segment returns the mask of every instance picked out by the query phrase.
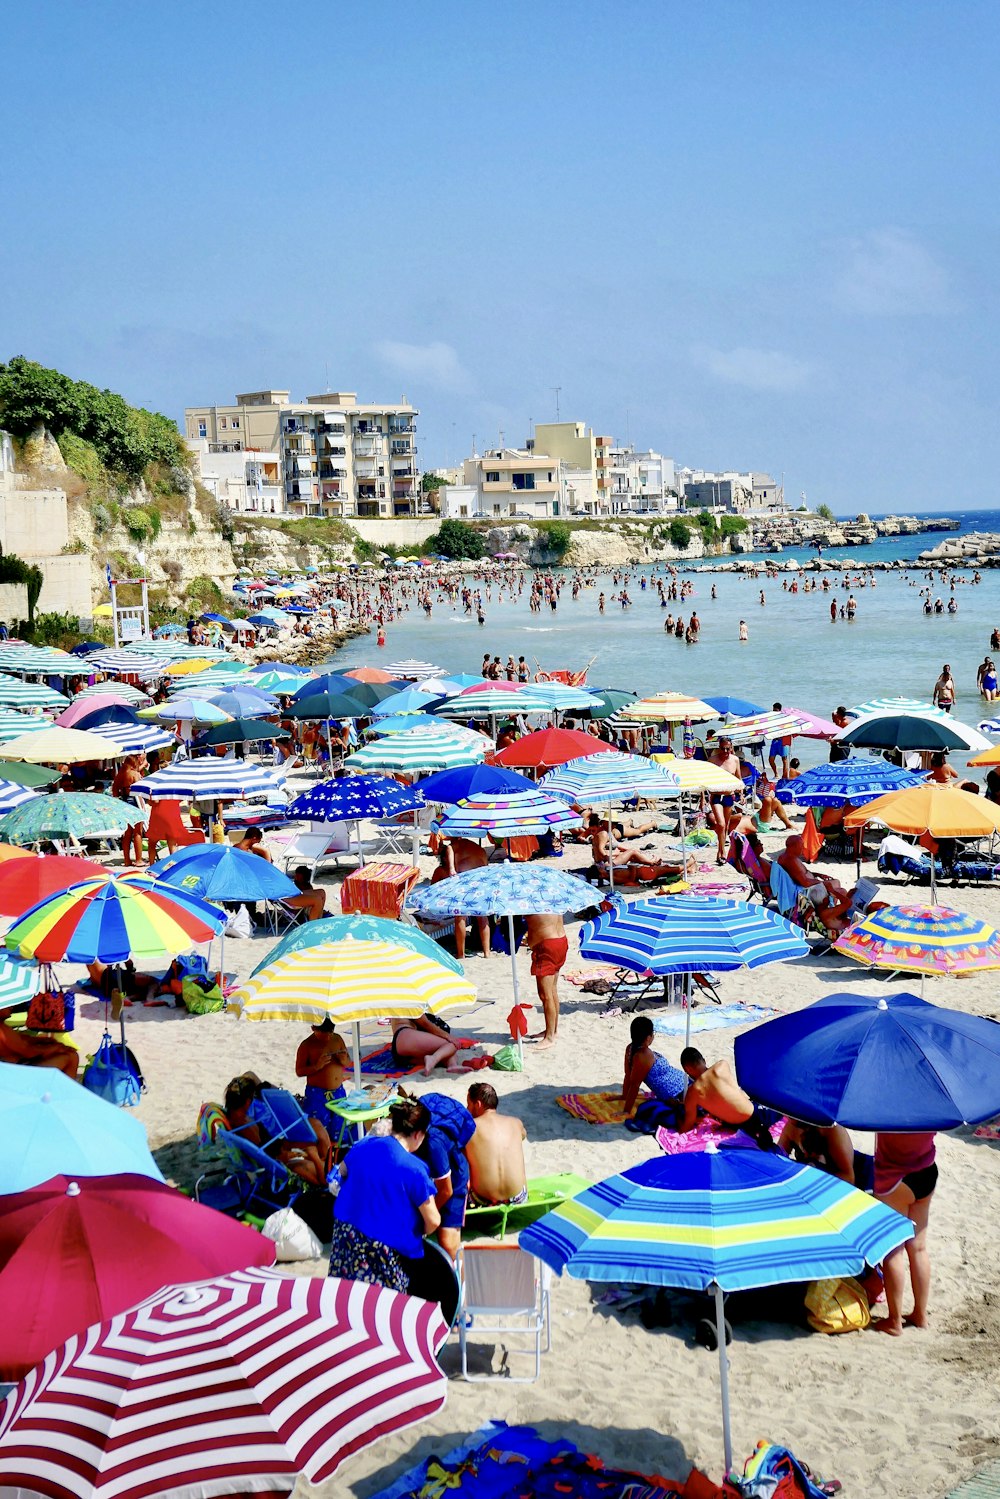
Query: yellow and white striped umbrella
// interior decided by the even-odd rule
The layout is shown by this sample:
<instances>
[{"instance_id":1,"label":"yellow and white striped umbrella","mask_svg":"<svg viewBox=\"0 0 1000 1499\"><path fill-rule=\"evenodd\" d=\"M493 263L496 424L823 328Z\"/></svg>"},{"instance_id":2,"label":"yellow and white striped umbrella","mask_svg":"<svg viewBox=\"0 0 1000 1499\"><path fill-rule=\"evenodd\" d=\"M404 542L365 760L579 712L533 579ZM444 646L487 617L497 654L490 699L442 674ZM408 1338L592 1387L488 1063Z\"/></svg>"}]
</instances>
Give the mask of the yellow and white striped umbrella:
<instances>
[{"instance_id":1,"label":"yellow and white striped umbrella","mask_svg":"<svg viewBox=\"0 0 1000 1499\"><path fill-rule=\"evenodd\" d=\"M267 966L229 998L228 1007L249 1020L282 1020L318 1024L329 1018L335 1025L373 1019L414 1017L474 1005L476 988L466 979L408 947L389 941L364 941L348 937L293 952Z\"/></svg>"},{"instance_id":2,"label":"yellow and white striped umbrella","mask_svg":"<svg viewBox=\"0 0 1000 1499\"><path fill-rule=\"evenodd\" d=\"M718 712L703 700L680 693L665 691L625 705L618 711L617 720L621 722L662 722L705 721L718 718Z\"/></svg>"},{"instance_id":3,"label":"yellow and white striped umbrella","mask_svg":"<svg viewBox=\"0 0 1000 1499\"><path fill-rule=\"evenodd\" d=\"M708 760L687 759L663 754L653 754L650 759L678 781L682 791L737 792L743 789L742 780Z\"/></svg>"}]
</instances>

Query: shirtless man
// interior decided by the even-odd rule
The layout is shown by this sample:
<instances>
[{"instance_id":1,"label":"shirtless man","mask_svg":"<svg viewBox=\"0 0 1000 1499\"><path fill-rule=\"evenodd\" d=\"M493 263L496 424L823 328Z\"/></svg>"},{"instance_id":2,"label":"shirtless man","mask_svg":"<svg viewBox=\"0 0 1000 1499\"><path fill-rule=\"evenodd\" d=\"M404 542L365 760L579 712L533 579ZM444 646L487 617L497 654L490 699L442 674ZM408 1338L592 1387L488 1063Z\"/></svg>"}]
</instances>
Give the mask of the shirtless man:
<instances>
[{"instance_id":1,"label":"shirtless man","mask_svg":"<svg viewBox=\"0 0 1000 1499\"><path fill-rule=\"evenodd\" d=\"M317 889L312 883L308 867L300 864L293 872L292 879L297 889L298 895L283 898L283 904L291 908L305 911L307 921L313 921L321 918L325 915L326 899L326 890Z\"/></svg>"},{"instance_id":2,"label":"shirtless man","mask_svg":"<svg viewBox=\"0 0 1000 1499\"><path fill-rule=\"evenodd\" d=\"M311 1033L298 1046L295 1063L296 1077L305 1078L304 1101L306 1113L325 1123L329 1120L328 1109L330 1104L343 1098L346 1093L345 1084L350 1072L351 1059L345 1040L336 1031L332 1021L328 1017L319 1025L311 1027Z\"/></svg>"},{"instance_id":3,"label":"shirtless man","mask_svg":"<svg viewBox=\"0 0 1000 1499\"><path fill-rule=\"evenodd\" d=\"M488 863L488 855L480 845L471 839L441 837L438 853L438 865L431 877L432 884L456 874L483 867ZM454 934L458 959L464 960L466 955L467 922L465 917L459 915L454 922ZM475 917L480 940L483 958L488 958L490 951L490 936L489 921L485 916Z\"/></svg>"},{"instance_id":4,"label":"shirtless man","mask_svg":"<svg viewBox=\"0 0 1000 1499\"><path fill-rule=\"evenodd\" d=\"M766 1118L758 1114L756 1106L739 1084L728 1061L721 1060L709 1066L703 1056L696 1048L686 1047L680 1057L681 1067L691 1081L684 1098L684 1115L678 1127L679 1132L687 1132L696 1127L699 1109L721 1123L737 1127L752 1137L763 1150L775 1149Z\"/></svg>"},{"instance_id":5,"label":"shirtless man","mask_svg":"<svg viewBox=\"0 0 1000 1499\"><path fill-rule=\"evenodd\" d=\"M527 916L525 944L532 952L531 970L545 1017L545 1030L532 1037L543 1047L551 1046L556 1038L559 1014L558 975L568 956L568 946L562 914L540 914Z\"/></svg>"},{"instance_id":6,"label":"shirtless man","mask_svg":"<svg viewBox=\"0 0 1000 1499\"><path fill-rule=\"evenodd\" d=\"M9 1007L0 1011L0 1062L57 1069L73 1080L78 1080L79 1056L74 1048L57 1041L26 1033L11 1026L7 1022L17 1007Z\"/></svg>"},{"instance_id":7,"label":"shirtless man","mask_svg":"<svg viewBox=\"0 0 1000 1499\"><path fill-rule=\"evenodd\" d=\"M717 864L721 866L725 862L727 836L730 812L735 804L736 793L713 792L710 797L709 820L717 839ZM710 763L740 779L739 761L733 750L733 740L728 736L722 735L709 757Z\"/></svg>"},{"instance_id":8,"label":"shirtless man","mask_svg":"<svg viewBox=\"0 0 1000 1499\"><path fill-rule=\"evenodd\" d=\"M821 921L831 936L837 936L843 931L848 923L843 919L851 904L854 892L846 890L836 879L810 870L804 860L804 845L801 835L792 835L786 841L785 848L777 862L789 874L796 885L804 890Z\"/></svg>"},{"instance_id":9,"label":"shirtless man","mask_svg":"<svg viewBox=\"0 0 1000 1499\"><path fill-rule=\"evenodd\" d=\"M499 1115L497 1091L489 1083L477 1082L469 1087L466 1106L476 1121L476 1132L466 1144L465 1149L470 1168L470 1202L474 1205L517 1204L527 1200L527 1186L523 1144L527 1136L524 1124L516 1117Z\"/></svg>"},{"instance_id":10,"label":"shirtless man","mask_svg":"<svg viewBox=\"0 0 1000 1499\"><path fill-rule=\"evenodd\" d=\"M139 755L127 755L112 780L111 795L124 801L128 801L132 785L142 777ZM122 837L121 846L126 867L142 864L142 840L145 826L136 808L137 821L127 828Z\"/></svg>"}]
</instances>

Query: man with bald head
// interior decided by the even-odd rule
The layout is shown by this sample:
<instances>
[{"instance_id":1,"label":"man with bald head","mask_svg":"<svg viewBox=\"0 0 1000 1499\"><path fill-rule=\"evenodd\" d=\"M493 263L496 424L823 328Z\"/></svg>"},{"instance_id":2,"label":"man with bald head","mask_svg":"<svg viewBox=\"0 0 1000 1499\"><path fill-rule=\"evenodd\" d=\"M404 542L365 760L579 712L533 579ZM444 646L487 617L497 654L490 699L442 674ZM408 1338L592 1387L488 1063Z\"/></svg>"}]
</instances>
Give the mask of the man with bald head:
<instances>
[{"instance_id":1,"label":"man with bald head","mask_svg":"<svg viewBox=\"0 0 1000 1499\"><path fill-rule=\"evenodd\" d=\"M831 936L836 937L843 931L848 923L843 919L850 907L854 891L848 891L834 878L810 870L805 862L803 838L795 833L786 839L785 848L777 862L806 894L823 924Z\"/></svg>"}]
</instances>

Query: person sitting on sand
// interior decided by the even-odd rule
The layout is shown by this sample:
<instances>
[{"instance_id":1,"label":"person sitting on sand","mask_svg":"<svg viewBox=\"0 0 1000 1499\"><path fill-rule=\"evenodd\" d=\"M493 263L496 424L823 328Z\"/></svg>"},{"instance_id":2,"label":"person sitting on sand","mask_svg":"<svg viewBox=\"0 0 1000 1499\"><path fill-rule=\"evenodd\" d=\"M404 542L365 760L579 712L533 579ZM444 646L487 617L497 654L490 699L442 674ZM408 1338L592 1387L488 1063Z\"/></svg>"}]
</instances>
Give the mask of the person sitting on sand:
<instances>
[{"instance_id":1,"label":"person sitting on sand","mask_svg":"<svg viewBox=\"0 0 1000 1499\"><path fill-rule=\"evenodd\" d=\"M282 904L293 909L304 911L306 921L314 921L324 917L326 905L326 891L315 887L312 882L309 870L306 865L300 865L293 871L292 879L297 888L298 893L292 897L283 897Z\"/></svg>"},{"instance_id":2,"label":"person sitting on sand","mask_svg":"<svg viewBox=\"0 0 1000 1499\"><path fill-rule=\"evenodd\" d=\"M710 1066L697 1048L685 1047L680 1056L681 1068L691 1081L685 1096L683 1118L678 1126L679 1132L685 1133L697 1126L699 1110L720 1122L737 1128L750 1136L762 1149L770 1151L776 1148L769 1130L773 1117L758 1108L738 1083L729 1062L722 1059Z\"/></svg>"},{"instance_id":3,"label":"person sitting on sand","mask_svg":"<svg viewBox=\"0 0 1000 1499\"><path fill-rule=\"evenodd\" d=\"M485 1059L479 1055L462 1060L458 1058L459 1051L473 1048L471 1040L454 1037L439 1026L427 1015L410 1019L397 1018L391 1019L392 1030L391 1053L394 1066L407 1071L411 1062L421 1059L424 1076L429 1076L436 1066L444 1064L448 1072L457 1073L480 1069Z\"/></svg>"},{"instance_id":4,"label":"person sitting on sand","mask_svg":"<svg viewBox=\"0 0 1000 1499\"><path fill-rule=\"evenodd\" d=\"M34 1035L18 1029L9 1024L10 1017L19 1010L16 1005L0 1010L0 1062L9 1064L26 1065L60 1070L72 1080L77 1081L79 1066L79 1055L73 1047L52 1039Z\"/></svg>"},{"instance_id":5,"label":"person sitting on sand","mask_svg":"<svg viewBox=\"0 0 1000 1499\"><path fill-rule=\"evenodd\" d=\"M882 1265L888 1311L886 1317L872 1324L876 1330L897 1336L907 1327L926 1328L931 1274L927 1238L930 1205L938 1178L934 1133L904 1134L880 1133L876 1136L874 1191L879 1200L912 1220L915 1230L914 1237L887 1257ZM902 1311L907 1261L914 1301L913 1311L905 1316Z\"/></svg>"},{"instance_id":6,"label":"person sitting on sand","mask_svg":"<svg viewBox=\"0 0 1000 1499\"><path fill-rule=\"evenodd\" d=\"M622 1097L625 1113L631 1115L643 1083L658 1101L674 1109L678 1120L684 1116L684 1095L688 1085L685 1075L652 1049L654 1030L653 1022L647 1017L641 1016L632 1020L630 1030L631 1042L625 1049Z\"/></svg>"},{"instance_id":7,"label":"person sitting on sand","mask_svg":"<svg viewBox=\"0 0 1000 1499\"><path fill-rule=\"evenodd\" d=\"M848 923L843 919L850 907L854 892L846 890L836 879L810 870L804 861L804 845L801 835L792 835L786 841L785 847L777 862L807 896L823 925L831 936L839 935Z\"/></svg>"},{"instance_id":8,"label":"person sitting on sand","mask_svg":"<svg viewBox=\"0 0 1000 1499\"><path fill-rule=\"evenodd\" d=\"M295 1064L296 1077L306 1078L303 1100L306 1113L327 1120L330 1106L345 1097L347 1090L345 1084L350 1071L350 1054L345 1040L337 1032L331 1019L327 1017L322 1023L311 1027L311 1032L298 1046Z\"/></svg>"},{"instance_id":9,"label":"person sitting on sand","mask_svg":"<svg viewBox=\"0 0 1000 1499\"><path fill-rule=\"evenodd\" d=\"M469 1200L475 1206L520 1204L526 1201L528 1194L523 1144L527 1137L525 1126L519 1118L499 1114L497 1093L491 1084L477 1081L468 1089L467 1106L475 1121L475 1132L466 1144L465 1151L470 1170Z\"/></svg>"}]
</instances>

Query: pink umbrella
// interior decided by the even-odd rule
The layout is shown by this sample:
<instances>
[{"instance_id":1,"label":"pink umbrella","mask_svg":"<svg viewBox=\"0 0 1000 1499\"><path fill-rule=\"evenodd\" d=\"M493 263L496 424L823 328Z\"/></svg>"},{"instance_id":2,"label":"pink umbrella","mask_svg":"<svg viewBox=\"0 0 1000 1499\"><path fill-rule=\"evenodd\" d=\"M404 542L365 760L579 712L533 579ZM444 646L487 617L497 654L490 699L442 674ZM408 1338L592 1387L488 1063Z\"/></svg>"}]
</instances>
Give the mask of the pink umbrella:
<instances>
[{"instance_id":1,"label":"pink umbrella","mask_svg":"<svg viewBox=\"0 0 1000 1499\"><path fill-rule=\"evenodd\" d=\"M111 707L119 708L131 706L110 687L108 691L74 699L55 721L60 727L73 727L82 719L98 711Z\"/></svg>"},{"instance_id":2,"label":"pink umbrella","mask_svg":"<svg viewBox=\"0 0 1000 1499\"><path fill-rule=\"evenodd\" d=\"M802 709L790 708L785 711L799 719L803 726L795 732L800 737L831 739L837 736L842 730L831 721Z\"/></svg>"},{"instance_id":3,"label":"pink umbrella","mask_svg":"<svg viewBox=\"0 0 1000 1499\"><path fill-rule=\"evenodd\" d=\"M75 1333L120 1313L179 1277L191 1280L274 1263L274 1244L251 1228L195 1203L170 1186L143 1176L120 1175L71 1180L61 1175L26 1191L0 1197L0 1302L5 1310L0 1326L0 1380L15 1381Z\"/></svg>"},{"instance_id":4,"label":"pink umbrella","mask_svg":"<svg viewBox=\"0 0 1000 1499\"><path fill-rule=\"evenodd\" d=\"M426 1418L444 1406L446 1382L434 1356L448 1332L438 1306L379 1286L330 1278L289 1277L267 1269L252 1269L193 1284L167 1286L135 1308L72 1338L43 1361L8 1398L0 1416L0 1492L68 1499L150 1499L155 1495L289 1491L298 1472L315 1484L329 1478L345 1459L379 1438Z\"/></svg>"}]
</instances>

